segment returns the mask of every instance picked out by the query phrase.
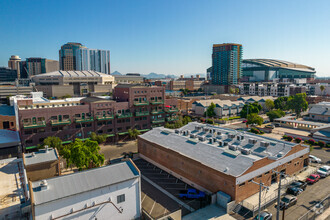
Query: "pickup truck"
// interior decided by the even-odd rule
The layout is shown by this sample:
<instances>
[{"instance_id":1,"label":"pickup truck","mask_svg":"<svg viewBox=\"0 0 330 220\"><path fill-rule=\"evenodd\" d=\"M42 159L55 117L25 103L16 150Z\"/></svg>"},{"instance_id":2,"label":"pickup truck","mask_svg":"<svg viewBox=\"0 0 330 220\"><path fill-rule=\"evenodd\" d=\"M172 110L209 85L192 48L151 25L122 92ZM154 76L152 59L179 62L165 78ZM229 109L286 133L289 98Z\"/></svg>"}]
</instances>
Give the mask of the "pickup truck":
<instances>
[{"instance_id":1,"label":"pickup truck","mask_svg":"<svg viewBox=\"0 0 330 220\"><path fill-rule=\"evenodd\" d=\"M179 194L179 197L185 199L192 199L203 198L205 197L205 193L195 189L190 189L186 190L181 190Z\"/></svg>"}]
</instances>

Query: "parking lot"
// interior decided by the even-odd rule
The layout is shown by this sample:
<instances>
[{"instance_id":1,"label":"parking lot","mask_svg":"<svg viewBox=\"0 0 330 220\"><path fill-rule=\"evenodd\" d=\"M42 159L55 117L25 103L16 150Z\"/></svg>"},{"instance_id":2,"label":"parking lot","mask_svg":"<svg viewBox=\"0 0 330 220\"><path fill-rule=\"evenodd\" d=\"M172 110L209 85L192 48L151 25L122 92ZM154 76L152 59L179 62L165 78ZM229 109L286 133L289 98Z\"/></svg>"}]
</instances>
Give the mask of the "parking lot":
<instances>
[{"instance_id":1,"label":"parking lot","mask_svg":"<svg viewBox=\"0 0 330 220\"><path fill-rule=\"evenodd\" d=\"M188 199L184 200L178 197L181 190L190 189L194 188L177 178L161 169L146 161L142 159L139 159L134 161L138 168L140 169L142 176L146 177L146 178L154 183L150 185L150 182L142 181L142 192L148 194L148 191L150 191L150 188L156 188L152 185L157 185L176 198L177 201L172 200L173 204L175 202L177 207L182 207L182 214L183 216L190 213L187 207L193 208L191 209L196 210L206 206L210 202L207 202L208 198L202 199L204 200L198 199ZM158 199L155 194L154 199L163 204L161 195ZM186 205L186 208L182 205L177 202L180 201Z\"/></svg>"},{"instance_id":2,"label":"parking lot","mask_svg":"<svg viewBox=\"0 0 330 220\"><path fill-rule=\"evenodd\" d=\"M288 220L295 220L302 216L303 215L308 211L313 208L316 204L326 197L330 193L329 180L330 176L326 178L320 179L320 180L312 185L308 185L305 191L304 191L299 195L297 196L298 200L297 199L297 204L285 210L285 219ZM270 205L272 206L268 207L268 211L272 213L275 218L276 214L276 210L275 205ZM283 214L282 210L280 216L282 219L282 212Z\"/></svg>"}]
</instances>

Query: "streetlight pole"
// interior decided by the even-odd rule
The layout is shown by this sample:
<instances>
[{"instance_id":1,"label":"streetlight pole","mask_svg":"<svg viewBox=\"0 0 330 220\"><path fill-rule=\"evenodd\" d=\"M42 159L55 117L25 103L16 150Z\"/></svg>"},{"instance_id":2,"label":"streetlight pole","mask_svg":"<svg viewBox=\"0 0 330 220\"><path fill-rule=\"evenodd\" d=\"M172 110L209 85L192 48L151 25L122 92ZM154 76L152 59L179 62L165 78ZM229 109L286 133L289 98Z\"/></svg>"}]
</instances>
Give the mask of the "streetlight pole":
<instances>
[{"instance_id":1,"label":"streetlight pole","mask_svg":"<svg viewBox=\"0 0 330 220\"><path fill-rule=\"evenodd\" d=\"M260 179L260 183L256 182L252 180L251 182L256 184L259 185L259 198L258 213L258 219L260 219L261 205L261 196L262 188L266 188L268 191L269 187L265 186L261 181Z\"/></svg>"}]
</instances>

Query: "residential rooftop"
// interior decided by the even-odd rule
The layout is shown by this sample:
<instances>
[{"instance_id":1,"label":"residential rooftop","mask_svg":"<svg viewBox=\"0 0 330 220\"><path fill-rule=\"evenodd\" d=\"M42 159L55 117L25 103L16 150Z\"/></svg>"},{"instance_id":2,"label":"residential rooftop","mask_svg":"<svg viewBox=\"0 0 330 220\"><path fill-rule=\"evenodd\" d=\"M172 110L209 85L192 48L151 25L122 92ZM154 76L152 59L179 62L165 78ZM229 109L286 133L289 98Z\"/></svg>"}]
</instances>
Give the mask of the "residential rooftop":
<instances>
[{"instance_id":1,"label":"residential rooftop","mask_svg":"<svg viewBox=\"0 0 330 220\"><path fill-rule=\"evenodd\" d=\"M28 153L24 154L24 162L26 166L43 163L45 162L49 162L58 160L58 156L56 150L51 148L47 148L43 149L40 149L36 152Z\"/></svg>"},{"instance_id":2,"label":"residential rooftop","mask_svg":"<svg viewBox=\"0 0 330 220\"><path fill-rule=\"evenodd\" d=\"M17 131L13 131L9 130L0 129L0 148L10 147L21 144L20 143L20 139L19 134Z\"/></svg>"},{"instance_id":3,"label":"residential rooftop","mask_svg":"<svg viewBox=\"0 0 330 220\"><path fill-rule=\"evenodd\" d=\"M35 205L41 204L86 192L94 190L100 188L116 184L125 181L136 178L140 176L140 172L136 167L131 161L127 161L116 164L102 167L79 172L67 175L55 177L46 180L47 184L47 189L41 189L40 185L40 181L33 182L32 184L34 200Z\"/></svg>"},{"instance_id":4,"label":"residential rooftop","mask_svg":"<svg viewBox=\"0 0 330 220\"><path fill-rule=\"evenodd\" d=\"M204 165L221 172L238 178L241 175L252 166L254 162L266 158L276 161L285 157L290 150L297 144L261 136L250 133L242 132L217 126L201 124L196 122L192 122L187 125L179 129L173 130L162 127L155 128L150 131L139 136L141 138L171 150L199 162Z\"/></svg>"}]
</instances>

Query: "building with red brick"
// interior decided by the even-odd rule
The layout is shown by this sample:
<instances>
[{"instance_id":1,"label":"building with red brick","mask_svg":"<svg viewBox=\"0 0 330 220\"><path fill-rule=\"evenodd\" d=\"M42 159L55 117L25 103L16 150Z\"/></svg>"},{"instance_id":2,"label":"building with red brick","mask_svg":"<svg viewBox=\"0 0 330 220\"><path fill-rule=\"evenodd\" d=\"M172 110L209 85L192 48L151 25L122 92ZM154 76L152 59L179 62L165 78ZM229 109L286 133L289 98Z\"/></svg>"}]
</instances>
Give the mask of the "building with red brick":
<instances>
[{"instance_id":1,"label":"building with red brick","mask_svg":"<svg viewBox=\"0 0 330 220\"><path fill-rule=\"evenodd\" d=\"M258 136L251 133L244 133L229 129L193 122L175 131L161 127L153 129L138 137L138 149L140 157L157 166L198 189L211 193L215 193L221 191L229 195L232 201L239 202L258 192L259 186L251 181L261 182L268 186L278 181L278 176L272 170L283 172L289 175L295 174L308 165L309 147L301 144L292 143L265 137Z\"/></svg>"},{"instance_id":2,"label":"building with red brick","mask_svg":"<svg viewBox=\"0 0 330 220\"><path fill-rule=\"evenodd\" d=\"M16 120L14 108L12 106L4 105L0 105L0 129L3 129L16 130Z\"/></svg>"},{"instance_id":3,"label":"building with red brick","mask_svg":"<svg viewBox=\"0 0 330 220\"><path fill-rule=\"evenodd\" d=\"M72 141L76 138L87 139L92 132L99 134L104 134L112 140L117 140L121 137L128 134L128 129L137 129L141 132L147 131L153 127L162 126L167 122L171 122L177 120L177 99L166 99L164 87L123 84L116 87L113 94L113 99L99 97L73 98L69 98L62 100L50 100L43 98L41 94L35 93L33 97L28 98L24 97L18 98L14 102L18 109L18 113L19 129L22 145L28 149L34 148L49 136L55 136L61 138L64 144Z\"/></svg>"}]
</instances>

